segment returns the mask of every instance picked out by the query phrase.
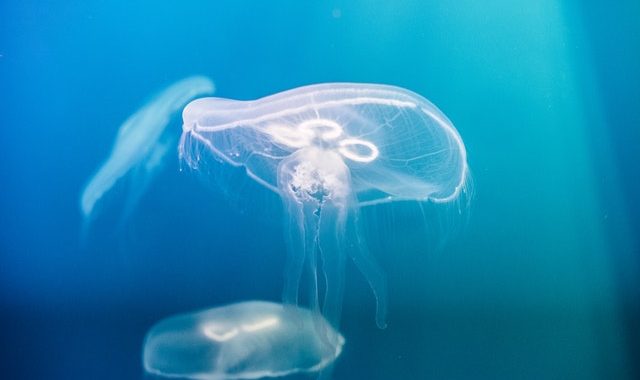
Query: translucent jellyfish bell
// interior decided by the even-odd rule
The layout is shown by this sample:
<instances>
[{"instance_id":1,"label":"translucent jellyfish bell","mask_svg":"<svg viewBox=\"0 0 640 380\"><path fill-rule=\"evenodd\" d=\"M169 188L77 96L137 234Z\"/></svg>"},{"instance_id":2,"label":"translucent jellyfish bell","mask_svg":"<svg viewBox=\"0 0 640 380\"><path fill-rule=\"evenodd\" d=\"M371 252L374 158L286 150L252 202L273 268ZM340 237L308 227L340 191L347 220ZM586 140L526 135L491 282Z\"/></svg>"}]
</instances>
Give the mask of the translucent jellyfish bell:
<instances>
[{"instance_id":1,"label":"translucent jellyfish bell","mask_svg":"<svg viewBox=\"0 0 640 380\"><path fill-rule=\"evenodd\" d=\"M320 316L305 309L268 302L252 301L171 317L156 324L147 334L143 351L144 368L149 373L162 376L212 380L249 379L284 376L296 373L320 371L331 363L340 355L345 339ZM324 334L317 334L317 327L323 328Z\"/></svg>"},{"instance_id":2,"label":"translucent jellyfish bell","mask_svg":"<svg viewBox=\"0 0 640 380\"><path fill-rule=\"evenodd\" d=\"M179 131L166 131L172 116L191 100L198 96L213 94L215 84L207 77L195 76L181 80L166 88L125 121L119 130L110 155L86 186L80 198L81 211L86 219L90 219L98 202L118 181L129 173L133 172L137 175L129 204L133 204L144 191L147 184L162 164L167 153L173 150L178 139Z\"/></svg>"},{"instance_id":3,"label":"translucent jellyfish bell","mask_svg":"<svg viewBox=\"0 0 640 380\"><path fill-rule=\"evenodd\" d=\"M342 301L345 256L351 257L369 282L377 298L376 323L384 328L387 303L385 275L367 250L358 223L359 207L401 200L444 202L455 200L465 187L468 172L465 147L460 136L446 116L426 99L405 89L383 85L341 83L316 85L298 88L253 101L238 101L216 98L195 99L183 110L183 133L179 149L181 157L196 170L204 156L200 154L203 148L211 152L215 159L246 170L248 176L280 195L284 203L286 216L286 236L289 254L283 298L285 303L300 303L299 291L304 280L308 293L306 298L313 308L320 309L330 322L337 326ZM319 295L317 268L320 256L326 280L324 298Z\"/></svg>"}]
</instances>

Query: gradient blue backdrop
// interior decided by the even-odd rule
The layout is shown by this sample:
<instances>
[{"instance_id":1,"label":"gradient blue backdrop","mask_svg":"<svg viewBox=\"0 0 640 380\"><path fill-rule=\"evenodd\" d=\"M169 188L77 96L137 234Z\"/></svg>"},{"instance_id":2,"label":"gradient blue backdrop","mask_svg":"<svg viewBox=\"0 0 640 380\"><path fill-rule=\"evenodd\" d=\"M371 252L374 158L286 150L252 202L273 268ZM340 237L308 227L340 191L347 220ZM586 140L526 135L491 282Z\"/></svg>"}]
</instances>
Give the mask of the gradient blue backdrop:
<instances>
[{"instance_id":1,"label":"gradient blue backdrop","mask_svg":"<svg viewBox=\"0 0 640 380\"><path fill-rule=\"evenodd\" d=\"M374 250L389 275L391 304L388 330L377 330L373 321L373 299L359 272L350 265L342 330L348 343L335 371L335 379L624 379L639 378L640 263L638 243L640 176L638 166L640 135L640 6L637 1L597 2L548 0L530 1L252 1L166 2L148 1L23 1L0 2L0 307L0 377L8 379L141 379L140 350L145 331L157 320L174 313L248 299L279 299L284 251L278 204L267 208L273 217L238 212L218 194L211 192L172 158L140 203L123 235L112 229L125 192L118 193L83 249L80 245L82 222L78 207L79 191L108 153L119 124L161 88L187 75L204 74L215 80L220 96L247 100L305 84L336 81L388 83L408 88L432 100L455 122L467 145L476 190L469 225L439 252L425 252L409 221L394 227L407 233L403 246Z\"/></svg>"}]
</instances>

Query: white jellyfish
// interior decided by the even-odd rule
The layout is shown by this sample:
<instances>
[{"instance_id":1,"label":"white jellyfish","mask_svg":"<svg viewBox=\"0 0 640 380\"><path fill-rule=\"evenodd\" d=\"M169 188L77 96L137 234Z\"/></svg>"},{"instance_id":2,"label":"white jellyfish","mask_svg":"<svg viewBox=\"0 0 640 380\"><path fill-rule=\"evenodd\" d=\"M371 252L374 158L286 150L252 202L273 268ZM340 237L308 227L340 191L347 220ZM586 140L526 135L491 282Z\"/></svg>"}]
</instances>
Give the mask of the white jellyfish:
<instances>
[{"instance_id":1,"label":"white jellyfish","mask_svg":"<svg viewBox=\"0 0 640 380\"><path fill-rule=\"evenodd\" d=\"M283 300L287 304L301 304L300 288L308 289L305 298L313 310L320 311L334 326L338 325L343 296L345 257L351 257L368 281L377 299L376 322L381 329L386 326L387 300L386 278L380 267L368 251L359 228L358 215L361 207L402 200L433 202L447 202L457 199L466 186L468 171L465 148L461 137L446 116L426 99L405 89L386 85L339 83L306 86L252 101L239 101L217 98L203 98L192 101L183 112L183 132L179 148L180 155L194 170L209 158L201 152L209 152L216 161L245 169L248 176L280 196L285 207L288 254ZM324 293L320 294L318 267L325 273Z\"/></svg>"},{"instance_id":2,"label":"white jellyfish","mask_svg":"<svg viewBox=\"0 0 640 380\"><path fill-rule=\"evenodd\" d=\"M248 379L285 376L297 373L321 371L340 355L345 339L319 315L299 307L284 307L280 304L260 301L249 301L168 318L157 323L147 334L143 351L143 364L147 373L167 377L215 380ZM316 330L319 325L323 328L325 334L319 335Z\"/></svg>"},{"instance_id":3,"label":"white jellyfish","mask_svg":"<svg viewBox=\"0 0 640 380\"><path fill-rule=\"evenodd\" d=\"M124 122L120 128L109 157L87 184L82 193L80 200L81 211L86 220L91 219L97 203L119 180L130 172L134 172L136 184L132 187L129 201L130 207L144 191L147 184L160 167L168 152L174 150L179 136L179 128L174 131L166 131L172 116L179 111L191 100L199 96L212 94L214 90L214 83L206 77L194 76L179 81L168 87L160 93Z\"/></svg>"}]
</instances>

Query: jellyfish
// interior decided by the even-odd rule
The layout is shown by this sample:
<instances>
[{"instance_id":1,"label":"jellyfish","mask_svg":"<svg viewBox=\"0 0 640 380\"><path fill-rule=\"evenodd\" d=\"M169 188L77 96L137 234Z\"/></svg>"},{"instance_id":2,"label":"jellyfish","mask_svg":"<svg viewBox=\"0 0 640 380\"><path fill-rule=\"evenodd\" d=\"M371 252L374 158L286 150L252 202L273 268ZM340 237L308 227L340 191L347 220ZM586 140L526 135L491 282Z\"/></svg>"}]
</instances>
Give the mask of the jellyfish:
<instances>
[{"instance_id":1,"label":"jellyfish","mask_svg":"<svg viewBox=\"0 0 640 380\"><path fill-rule=\"evenodd\" d=\"M197 312L170 317L157 323L146 335L143 351L143 364L146 372L158 376L214 380L249 379L286 376L296 373L319 372L340 356L345 339L320 316L304 308L288 307L276 303L260 301L247 301ZM323 325L328 339L322 339L315 331L317 325Z\"/></svg>"},{"instance_id":2,"label":"jellyfish","mask_svg":"<svg viewBox=\"0 0 640 380\"><path fill-rule=\"evenodd\" d=\"M386 277L376 259L370 254L363 235L359 216L361 208L397 201L412 201L441 203L455 201L465 189L468 173L465 147L459 134L447 117L434 105L416 93L393 86L372 84L330 83L302 87L251 101L240 101L218 98L203 98L192 101L183 110L183 131L179 147L180 157L196 170L211 157L219 163L245 169L248 177L279 195L284 206L287 255L282 299L285 304L300 305L304 301L311 309L322 313L333 326L337 326L341 314L346 259L350 258L369 283L376 300L375 320L378 327L385 328L388 301Z\"/></svg>"},{"instance_id":3,"label":"jellyfish","mask_svg":"<svg viewBox=\"0 0 640 380\"><path fill-rule=\"evenodd\" d=\"M207 77L195 76L178 81L160 93L124 122L119 130L110 155L83 190L80 200L81 211L86 220L90 220L94 213L96 205L100 200L118 181L129 173L133 174L133 184L128 202L130 208L144 192L149 182L161 166L168 152L174 150L180 134L179 128L174 131L166 130L172 116L179 111L191 100L199 96L212 94L214 90L214 85Z\"/></svg>"}]
</instances>

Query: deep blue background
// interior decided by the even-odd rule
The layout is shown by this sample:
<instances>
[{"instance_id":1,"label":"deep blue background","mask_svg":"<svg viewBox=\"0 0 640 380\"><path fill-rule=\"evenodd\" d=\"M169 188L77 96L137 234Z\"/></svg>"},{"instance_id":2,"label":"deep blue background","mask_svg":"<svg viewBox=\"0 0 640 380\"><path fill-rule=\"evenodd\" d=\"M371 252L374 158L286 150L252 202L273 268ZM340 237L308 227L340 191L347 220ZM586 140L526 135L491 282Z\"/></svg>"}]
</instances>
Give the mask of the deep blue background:
<instances>
[{"instance_id":1,"label":"deep blue background","mask_svg":"<svg viewBox=\"0 0 640 380\"><path fill-rule=\"evenodd\" d=\"M336 81L376 82L404 86L429 98L453 120L467 144L476 192L468 226L449 240L442 251L424 250L433 236L418 236L410 220L378 233L405 236L404 243L374 249L389 276L391 303L389 329L378 331L373 322L373 298L359 273L350 265L342 329L348 343L335 371L337 379L592 378L638 378L640 297L638 144L640 140L640 7L634 0L607 4L551 0L523 2L500 1L335 1L323 2L275 1L186 2L179 5L149 1L5 1L0 4L0 342L0 374L6 379L141 379L140 350L145 332L155 321L174 313L249 299L279 299L284 249L277 201L266 207L271 216L255 215L264 194L257 194L238 209L171 159L139 204L124 233L113 231L127 186L118 187L101 221L81 248L82 219L77 204L82 187L107 155L119 125L152 95L177 79L198 73L213 78L222 97L251 99L305 84Z\"/></svg>"}]
</instances>

